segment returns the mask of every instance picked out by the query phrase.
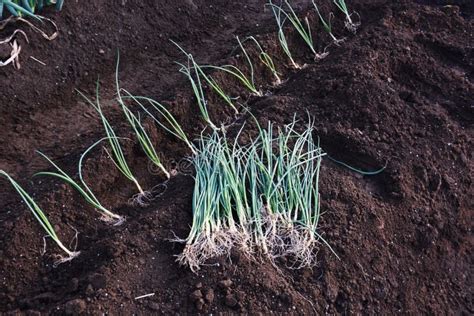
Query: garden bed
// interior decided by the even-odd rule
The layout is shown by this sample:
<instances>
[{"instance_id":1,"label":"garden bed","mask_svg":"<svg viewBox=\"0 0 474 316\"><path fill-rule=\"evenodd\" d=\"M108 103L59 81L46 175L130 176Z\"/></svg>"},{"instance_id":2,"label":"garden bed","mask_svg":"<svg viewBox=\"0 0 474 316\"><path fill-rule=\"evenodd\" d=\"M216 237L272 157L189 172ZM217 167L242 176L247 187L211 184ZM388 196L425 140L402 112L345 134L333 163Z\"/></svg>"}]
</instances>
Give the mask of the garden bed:
<instances>
[{"instance_id":1,"label":"garden bed","mask_svg":"<svg viewBox=\"0 0 474 316\"><path fill-rule=\"evenodd\" d=\"M329 56L317 62L295 34L289 34L290 45L302 69L291 69L277 42L275 20L263 1L230 2L214 1L128 1L109 7L99 1L89 2L66 1L62 12L47 9L45 13L60 25L61 35L50 43L31 33L30 44L23 47L21 70L0 67L0 167L16 178L43 208L67 244L78 230L78 248L82 254L70 262L52 267L57 249L49 239L44 256L43 231L12 188L2 179L0 194L0 313L16 312L73 313L215 313L219 312L342 313L390 314L397 312L416 314L473 313L472 294L471 220L474 199L472 185L474 37L473 7L468 1L446 6L445 1L347 1L360 15L362 24L355 35L343 30L343 23L335 21L335 33L347 38L340 46L329 46ZM170 239L187 237L192 223L191 204L194 180L184 172L170 179L163 194L146 208L132 207L126 203L136 189L115 168L104 152L94 151L85 164L84 176L104 204L128 219L122 226L105 225L73 189L52 178L32 177L34 173L51 168L34 150L41 150L74 176L81 153L104 134L94 109L84 103L75 88L92 97L99 75L104 111L122 136L131 133L114 101L116 50L120 51L121 86L134 93L148 96L167 104L192 139L204 128L188 82L174 62L183 60L183 55L168 39L178 42L200 62L218 64L243 62L234 50L237 44L233 35L257 37L274 57L285 82L273 87L271 74L263 68L256 68L256 80L265 96L251 96L226 76L218 80L245 104L261 123L289 124L295 116L303 122L311 115L323 149L334 158L369 171L387 164L384 173L365 177L323 158L320 177L321 217L319 232L340 258L321 243L316 267L294 270L282 259L275 265L264 258L251 260L236 249L229 257L215 258L195 273L175 261L185 246ZM186 172L188 148L149 121L152 138L167 165ZM150 173L147 160L137 145L130 141L125 149L131 167L148 189L166 180L162 175ZM232 114L218 97L211 95L210 116L221 122L232 120ZM311 12L307 1L295 1L299 13ZM321 50L331 41L324 34L315 38ZM45 66L28 57L41 60ZM329 4L321 7L328 12Z\"/></svg>"}]
</instances>

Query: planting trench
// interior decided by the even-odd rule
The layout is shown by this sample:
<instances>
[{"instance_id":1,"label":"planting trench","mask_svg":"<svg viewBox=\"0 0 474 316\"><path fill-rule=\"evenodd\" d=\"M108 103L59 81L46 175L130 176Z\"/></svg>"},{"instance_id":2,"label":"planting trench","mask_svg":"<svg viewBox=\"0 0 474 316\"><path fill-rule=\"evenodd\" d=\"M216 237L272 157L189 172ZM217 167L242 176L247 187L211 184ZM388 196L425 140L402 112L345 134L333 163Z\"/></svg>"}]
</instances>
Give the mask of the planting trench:
<instances>
[{"instance_id":1,"label":"planting trench","mask_svg":"<svg viewBox=\"0 0 474 316\"><path fill-rule=\"evenodd\" d=\"M448 6L431 1L352 1L352 8L361 15L362 24L355 36L342 31L342 22L335 19L335 33L348 38L339 47L331 45L329 57L315 63L303 44L292 34L289 42L299 62L309 64L297 71L282 67L288 64L276 41L275 23L264 1L231 2L187 1L172 4L149 0L108 7L100 2L67 2L61 14L46 11L63 30L58 40L48 43L31 34L31 45L25 46L21 71L0 67L0 168L10 172L36 198L65 241L71 240L77 228L79 258L53 269L54 245L48 240L46 255L42 255L44 234L16 193L2 179L0 194L0 313L39 312L60 314L81 312L142 313L290 312L295 313L472 313L472 240L470 236L472 209L473 70L474 48L472 9L468 3ZM135 188L117 172L103 151L95 150L85 164L85 176L103 203L128 219L121 227L110 227L99 221L97 214L71 188L52 179L30 176L49 167L33 150L40 149L74 175L80 154L104 134L98 118L73 90L78 87L92 97L96 79L100 76L105 111L122 136L130 132L113 100L115 60L118 48L121 56L120 75L122 86L133 92L154 98L168 105L191 137L199 134L203 126L189 86L173 62L184 58L168 39L178 42L202 62L221 64L230 62L245 65L234 50L236 42L232 35L256 35L274 57L286 81L279 87L271 87L271 75L258 67L256 77L266 96L253 98L226 76L218 77L225 88L247 105L260 122L290 123L295 112L300 120L312 115L323 149L335 158L364 169L375 169L387 163L387 169L380 175L365 178L324 159L320 187L323 213L320 231L342 260L338 259L322 244L315 269L290 270L282 260L276 268L265 260L251 261L236 250L230 258L218 258L194 274L174 261L184 246L168 241L175 236L186 237L191 223L192 178L181 174L169 181L165 193L144 209L126 205ZM152 137L168 165L189 168L182 159L189 154L183 144L148 122ZM132 141L126 147L131 167L147 188L164 181L162 176L149 173L146 158ZM210 94L211 116L223 122L232 120L231 114L217 97ZM296 1L299 12L304 15L309 7L307 1ZM330 42L322 34L315 39L320 50ZM44 67L26 56L33 56L47 63ZM151 293L155 295L140 299L134 298Z\"/></svg>"}]
</instances>

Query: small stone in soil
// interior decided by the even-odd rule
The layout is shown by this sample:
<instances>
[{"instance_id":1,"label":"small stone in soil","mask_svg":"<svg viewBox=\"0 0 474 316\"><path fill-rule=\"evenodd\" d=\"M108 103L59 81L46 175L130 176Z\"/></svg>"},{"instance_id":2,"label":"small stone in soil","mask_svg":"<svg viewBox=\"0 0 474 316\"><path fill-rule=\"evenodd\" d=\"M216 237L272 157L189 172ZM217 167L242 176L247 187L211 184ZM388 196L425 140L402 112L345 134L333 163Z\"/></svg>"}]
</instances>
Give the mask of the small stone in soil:
<instances>
[{"instance_id":1,"label":"small stone in soil","mask_svg":"<svg viewBox=\"0 0 474 316\"><path fill-rule=\"evenodd\" d=\"M230 294L225 297L225 304L229 307L233 307L237 306L238 302L236 298L233 294Z\"/></svg>"},{"instance_id":2,"label":"small stone in soil","mask_svg":"<svg viewBox=\"0 0 474 316\"><path fill-rule=\"evenodd\" d=\"M233 282L229 279L225 279L227 280L223 280L219 282L219 285L223 288L227 288L231 287L232 283Z\"/></svg>"},{"instance_id":3,"label":"small stone in soil","mask_svg":"<svg viewBox=\"0 0 474 316\"><path fill-rule=\"evenodd\" d=\"M84 300L80 299L73 299L75 300L68 301L65 305L65 306L64 310L67 315L76 315L84 312L86 308L86 303Z\"/></svg>"},{"instance_id":4,"label":"small stone in soil","mask_svg":"<svg viewBox=\"0 0 474 316\"><path fill-rule=\"evenodd\" d=\"M205 297L205 298L208 303L212 303L215 297L214 290L212 289L210 289L206 292Z\"/></svg>"},{"instance_id":5,"label":"small stone in soil","mask_svg":"<svg viewBox=\"0 0 474 316\"><path fill-rule=\"evenodd\" d=\"M90 284L89 284L86 289L86 295L90 296L94 294L94 290L92 285Z\"/></svg>"},{"instance_id":6,"label":"small stone in soil","mask_svg":"<svg viewBox=\"0 0 474 316\"><path fill-rule=\"evenodd\" d=\"M196 301L196 305L195 305L198 310L202 310L205 304L204 300L201 298Z\"/></svg>"},{"instance_id":7,"label":"small stone in soil","mask_svg":"<svg viewBox=\"0 0 474 316\"><path fill-rule=\"evenodd\" d=\"M193 302L194 301L201 299L203 296L202 292L200 291L202 290L196 290L190 294L190 298Z\"/></svg>"}]
</instances>

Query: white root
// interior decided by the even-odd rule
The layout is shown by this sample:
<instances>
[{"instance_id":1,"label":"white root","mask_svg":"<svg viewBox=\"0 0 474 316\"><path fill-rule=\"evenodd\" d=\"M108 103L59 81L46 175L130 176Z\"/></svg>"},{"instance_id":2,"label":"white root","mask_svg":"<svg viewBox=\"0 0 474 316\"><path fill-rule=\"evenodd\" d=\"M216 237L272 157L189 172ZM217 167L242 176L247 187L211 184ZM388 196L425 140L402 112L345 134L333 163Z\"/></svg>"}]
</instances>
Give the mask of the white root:
<instances>
[{"instance_id":1,"label":"white root","mask_svg":"<svg viewBox=\"0 0 474 316\"><path fill-rule=\"evenodd\" d=\"M77 229L71 225L67 225L70 226L75 232L75 234L71 241L70 240L69 247L70 247L75 250L77 249L78 243L78 239L79 233ZM71 245L74 244L74 245L72 248Z\"/></svg>"},{"instance_id":2,"label":"white root","mask_svg":"<svg viewBox=\"0 0 474 316\"><path fill-rule=\"evenodd\" d=\"M21 67L19 59L19 56L21 52L21 45L17 42L16 38L16 34L22 34L25 38L27 43L29 43L29 40L25 32L17 28L11 35L4 39L0 41L0 45L6 44L10 45L12 49L9 58L3 61L0 60L0 67L4 67L12 63L16 69L20 69ZM22 22L26 24L35 32L40 34L41 36L50 41L54 40L59 34L59 29L54 21L48 18L40 16L39 17L43 20L50 22L53 26L55 30L53 34L49 35L44 31L35 25L31 22L21 17L10 16L10 17L0 23L0 30L3 30L8 24L18 22Z\"/></svg>"},{"instance_id":3,"label":"white root","mask_svg":"<svg viewBox=\"0 0 474 316\"><path fill-rule=\"evenodd\" d=\"M316 53L315 57L315 61L324 59L325 58L330 54L327 52L325 52L320 54L318 53Z\"/></svg>"},{"instance_id":4,"label":"white root","mask_svg":"<svg viewBox=\"0 0 474 316\"><path fill-rule=\"evenodd\" d=\"M45 21L50 22L54 29L54 32L50 35L49 35L44 31L40 28L35 25L31 22L21 17L10 16L10 17L0 22L0 30L2 30L9 24L20 22L27 24L34 32L38 33L44 38L50 41L54 40L59 34L59 29L56 23L52 20L43 16L37 16L43 21Z\"/></svg>"},{"instance_id":5,"label":"white root","mask_svg":"<svg viewBox=\"0 0 474 316\"><path fill-rule=\"evenodd\" d=\"M247 231L237 228L219 228L221 229L208 234L202 232L195 238L191 241L188 241L182 253L177 256L177 262L182 265L188 265L193 272L198 271L209 259L224 256L230 257L231 252L233 248L238 247L239 250L250 258L252 258L252 251L253 247L251 235ZM182 238L173 240L183 242Z\"/></svg>"},{"instance_id":6,"label":"white root","mask_svg":"<svg viewBox=\"0 0 474 316\"><path fill-rule=\"evenodd\" d=\"M357 31L357 28L361 25L360 20L360 16L357 12L353 12L352 14L346 16L345 25L346 29L353 33L354 35ZM353 22L351 17L352 15L356 15L359 21L360 22Z\"/></svg>"},{"instance_id":7,"label":"white root","mask_svg":"<svg viewBox=\"0 0 474 316\"><path fill-rule=\"evenodd\" d=\"M21 45L18 44L16 38L16 34L20 34L24 36L27 42L29 42L28 38L26 34L26 33L21 30L17 29L8 37L4 39L0 40L0 45L9 44L12 49L10 55L10 56L7 60L1 61L0 59L0 67L6 66L13 62L15 66L18 70L20 66L19 61L19 57L21 50Z\"/></svg>"},{"instance_id":8,"label":"white root","mask_svg":"<svg viewBox=\"0 0 474 316\"><path fill-rule=\"evenodd\" d=\"M114 226L118 226L122 225L125 221L126 220L125 217L117 215L116 216L112 216L104 214L103 213L100 219L101 220L109 224L111 224Z\"/></svg>"},{"instance_id":9,"label":"white root","mask_svg":"<svg viewBox=\"0 0 474 316\"><path fill-rule=\"evenodd\" d=\"M310 229L302 226L296 225L283 218L280 214L267 214L263 215L260 221L260 226L263 230L263 236L257 234L253 236L246 230L241 227L233 228L221 228L217 231L209 233L202 232L191 241L188 240L184 250L181 254L177 256L177 260L180 264L189 266L193 272L198 271L209 259L224 256L230 256L232 249L237 249L250 260L254 260L257 253L268 259L274 264L276 259L284 257L289 258L291 263L288 268L297 269L305 267L313 267L316 263L316 255L319 245L318 240ZM172 241L179 242L186 242L186 240L177 238Z\"/></svg>"},{"instance_id":10,"label":"white root","mask_svg":"<svg viewBox=\"0 0 474 316\"><path fill-rule=\"evenodd\" d=\"M336 46L340 46L341 43L345 42L346 38L345 37L338 39L332 35L333 42Z\"/></svg>"},{"instance_id":11,"label":"white root","mask_svg":"<svg viewBox=\"0 0 474 316\"><path fill-rule=\"evenodd\" d=\"M134 195L129 199L128 204L132 206L146 207L149 206L150 200L151 202L153 198L153 194L149 191L144 191Z\"/></svg>"},{"instance_id":12,"label":"white root","mask_svg":"<svg viewBox=\"0 0 474 316\"><path fill-rule=\"evenodd\" d=\"M79 256L81 252L79 251L75 251L77 249L78 239L79 232L75 228L70 225L69 225L75 232L75 234L71 241L70 241L69 245L70 247L73 243L74 244L74 248L73 246L74 251L68 252L68 256L59 255L55 255L56 259L53 264L54 269L55 268L59 265L63 263L68 262ZM41 254L44 255L46 252L47 245L46 238L51 238L49 237L51 236L47 235L43 237L43 249ZM62 244L60 244L62 249L66 249L64 248L63 248Z\"/></svg>"},{"instance_id":13,"label":"white root","mask_svg":"<svg viewBox=\"0 0 474 316\"><path fill-rule=\"evenodd\" d=\"M314 266L317 262L317 258L316 254L318 249L317 239L315 238L313 233L307 228L303 227L296 227L291 231L290 231L288 236L290 241L289 246L286 251L286 256L292 258L293 262L290 268L299 269L305 267L310 267Z\"/></svg>"},{"instance_id":14,"label":"white root","mask_svg":"<svg viewBox=\"0 0 474 316\"><path fill-rule=\"evenodd\" d=\"M281 81L280 77L277 76L272 82L272 86L277 87L279 87L282 83L282 79Z\"/></svg>"},{"instance_id":15,"label":"white root","mask_svg":"<svg viewBox=\"0 0 474 316\"><path fill-rule=\"evenodd\" d=\"M68 262L72 260L78 256L79 256L80 252L81 251L74 251L76 252L71 252L69 256L58 256L58 259L53 263L53 267L56 268L61 264L64 263Z\"/></svg>"},{"instance_id":16,"label":"white root","mask_svg":"<svg viewBox=\"0 0 474 316\"><path fill-rule=\"evenodd\" d=\"M328 46L326 46L323 51L322 53L315 53L315 54L314 60L316 61L321 60L325 58L329 55L329 52L327 50Z\"/></svg>"},{"instance_id":17,"label":"white root","mask_svg":"<svg viewBox=\"0 0 474 316\"><path fill-rule=\"evenodd\" d=\"M232 249L237 249L250 260L256 260L255 254L259 254L268 259L275 265L275 260L284 257L289 258L291 263L288 268L297 269L305 267L313 267L316 263L316 255L319 245L318 240L310 229L302 226L293 224L279 214L274 214L262 210L262 217L258 221L253 221L255 225L261 226L264 235L255 234L255 235L250 234L248 229L237 227L232 228L222 227L212 232L207 232L204 230L196 237L191 240L187 240L176 238L171 241L177 242L186 242L186 246L181 254L177 256L177 262L182 265L187 265L194 273L210 259L222 256L230 257Z\"/></svg>"},{"instance_id":18,"label":"white root","mask_svg":"<svg viewBox=\"0 0 474 316\"><path fill-rule=\"evenodd\" d=\"M227 246L219 246L216 241L216 236L207 236L203 232L191 243L187 243L182 253L177 256L177 262L182 265L188 265L193 272L198 271L203 264L208 260L214 257L222 256L227 251L224 249L229 247Z\"/></svg>"},{"instance_id":19,"label":"white root","mask_svg":"<svg viewBox=\"0 0 474 316\"><path fill-rule=\"evenodd\" d=\"M129 199L128 204L132 206L146 207L150 205L150 203L156 199L164 194L168 188L167 185L168 180L164 182L153 187L151 190L147 191L143 191L139 193L136 194Z\"/></svg>"},{"instance_id":20,"label":"white root","mask_svg":"<svg viewBox=\"0 0 474 316\"><path fill-rule=\"evenodd\" d=\"M287 257L293 262L290 267L298 269L304 267L313 267L316 263L316 253L318 249L318 243L312 231L308 228L296 225L284 218L278 213L274 214L267 212L263 212L262 221L262 226L264 230L263 240L259 243L264 245L265 254L273 263L275 259L282 257Z\"/></svg>"}]
</instances>

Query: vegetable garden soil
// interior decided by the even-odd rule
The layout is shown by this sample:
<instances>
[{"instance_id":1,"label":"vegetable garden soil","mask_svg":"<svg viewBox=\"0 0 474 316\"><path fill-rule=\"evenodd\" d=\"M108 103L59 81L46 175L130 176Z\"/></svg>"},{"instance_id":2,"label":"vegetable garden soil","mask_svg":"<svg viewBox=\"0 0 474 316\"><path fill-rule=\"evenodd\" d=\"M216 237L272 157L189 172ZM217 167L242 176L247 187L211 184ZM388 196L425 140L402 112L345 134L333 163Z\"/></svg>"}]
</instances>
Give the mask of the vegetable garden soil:
<instances>
[{"instance_id":1,"label":"vegetable garden soil","mask_svg":"<svg viewBox=\"0 0 474 316\"><path fill-rule=\"evenodd\" d=\"M287 33L291 48L303 69L290 69L276 39L275 22L265 1L147 0L123 0L108 4L104 1L67 1L61 13L48 10L43 14L56 20L62 33L51 43L27 29L31 44L22 43L22 69L0 68L0 168L14 176L39 203L64 241L74 247L75 230L79 231L77 246L81 256L54 269L53 262L60 250L48 239L10 184L0 179L0 314L122 314L267 313L391 314L397 312L412 314L474 314L472 213L473 209L474 37L473 5L471 1L348 1L349 7L359 13L362 23L355 35L344 31L343 17L337 12L333 30L338 37L347 37L343 44L328 46L329 56L315 62L295 34ZM168 41L172 39L191 52L200 63L245 65L237 50L235 36L255 35L273 57L285 81L280 86L272 86L272 77L261 66L256 68L256 79L266 96L250 97L237 83L222 75L215 77L264 124L269 120L281 125L291 122L294 114L303 123L309 113L313 117L322 148L334 158L363 169L376 169L387 164L385 172L375 176L362 176L324 158L321 173L321 233L341 260L324 245L319 246L317 267L292 270L288 261L277 261L275 265L257 255L252 260L237 250L228 258L218 258L194 273L174 261L184 246L170 239L187 237L191 223L192 176L187 175L186 146L145 119L153 139L168 165L182 172L162 187L163 193L146 208L130 207L127 202L135 187L120 175L102 150L95 150L85 162L85 177L104 204L128 218L122 226L114 227L102 223L98 214L69 187L52 178L32 177L34 173L50 167L34 150L41 150L74 176L80 154L104 134L95 112L75 92L76 87L93 97L96 79L100 76L102 105L121 136L132 135L114 101L115 58L120 50L120 84L133 93L149 96L167 104L190 136L196 137L203 127L186 78L180 74L174 61L183 61L184 56ZM147 188L164 182L163 176L149 171L146 159L133 141L126 141L126 152L132 169ZM231 113L217 97L209 93L212 118L221 122L232 121ZM316 18L308 1L295 1L296 10L315 24ZM331 42L319 27L314 35L320 52ZM246 134L255 130L248 117L240 117L230 129L229 136L247 118ZM337 10L329 1L320 1L323 14ZM46 63L42 65L28 57L34 57Z\"/></svg>"}]
</instances>

